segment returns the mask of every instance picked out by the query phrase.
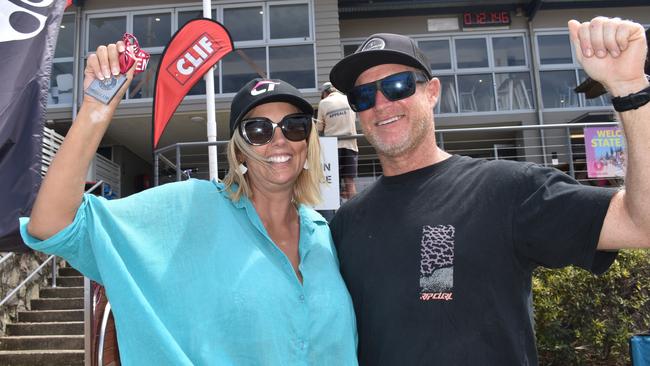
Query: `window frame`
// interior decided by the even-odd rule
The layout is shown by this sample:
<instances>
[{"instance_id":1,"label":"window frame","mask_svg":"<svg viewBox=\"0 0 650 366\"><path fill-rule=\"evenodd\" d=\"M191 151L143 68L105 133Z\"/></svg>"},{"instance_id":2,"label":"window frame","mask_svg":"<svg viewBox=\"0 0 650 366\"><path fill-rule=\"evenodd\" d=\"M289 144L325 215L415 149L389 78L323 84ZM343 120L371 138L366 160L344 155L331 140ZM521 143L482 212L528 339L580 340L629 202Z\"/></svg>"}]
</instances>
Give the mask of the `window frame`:
<instances>
[{"instance_id":1,"label":"window frame","mask_svg":"<svg viewBox=\"0 0 650 366\"><path fill-rule=\"evenodd\" d=\"M434 109L437 116L445 117L474 116L531 113L535 111L537 106L535 84L532 67L530 50L528 44L529 34L527 30L518 29L514 30L498 30L477 34L462 32L449 32L432 35L427 34L415 35L410 35L418 44L422 42L448 40L451 65L451 69L432 69L433 76L452 76L456 91L456 112L446 113L440 113L440 100ZM460 105L460 94L458 77L465 75L476 75L478 74L489 74L492 79L492 85L494 100L494 110L488 111L482 111L462 112ZM496 75L506 73L527 73L529 78L531 88L529 97L531 104L531 108L519 109L499 109L498 96L498 85L496 85ZM488 59L488 66L475 68L458 68L458 60L456 52L456 39L475 39L480 38L485 39ZM494 66L494 53L492 43L492 38L503 38L505 37L518 37L522 40L525 64L518 66ZM344 46L357 45L362 45L364 38L341 39L341 54L344 55Z\"/></svg>"},{"instance_id":2,"label":"window frame","mask_svg":"<svg viewBox=\"0 0 650 366\"><path fill-rule=\"evenodd\" d=\"M59 64L72 63L72 71L74 76L75 64L75 50L74 45L76 36L77 26L77 12L63 12L62 18L70 15L73 19L73 47L71 56L59 57L53 57L56 53L56 44L53 55L51 67L53 72L55 64ZM49 98L46 104L46 108L72 107L74 103L74 100L69 103L49 103ZM48 95L52 93L52 75L50 75L50 79L48 87ZM73 89L75 86L75 82L73 79Z\"/></svg>"},{"instance_id":3,"label":"window frame","mask_svg":"<svg viewBox=\"0 0 650 366\"><path fill-rule=\"evenodd\" d=\"M271 74L269 55L269 47L310 45L313 51L313 88L299 88L304 92L313 92L318 90L318 64L315 31L314 0L285 0L283 1L256 1L240 3L226 3L212 4L211 9L215 15L215 20L223 24L225 9L261 7L264 12L262 20L263 39L259 40L234 42L235 50L240 49L244 50L248 48L265 48L265 72L267 76ZM90 23L92 19L116 17L126 17L126 32L132 32L134 15L139 15L169 13L171 17L170 37L176 33L179 27L178 18L180 13L190 11L202 11L202 6L183 6L183 4L171 4L165 7L155 6L146 6L110 9L112 11L100 10L87 11L83 19L84 32L81 41L83 46L82 51L85 58L79 67L85 67L85 60L94 50L89 50L89 33ZM270 9L274 6L291 5L307 5L307 10L309 33L308 37L277 39L270 39ZM237 92L223 92L223 76L222 59L215 66L215 79L216 85L215 96L222 97L233 97ZM153 97L139 98L130 98L130 89L122 103L152 102ZM148 47L142 49L154 55L160 55L164 49L164 47ZM189 100L206 98L204 93L184 96Z\"/></svg>"},{"instance_id":4,"label":"window frame","mask_svg":"<svg viewBox=\"0 0 650 366\"><path fill-rule=\"evenodd\" d=\"M134 16L141 15L169 13L170 17L170 39L175 32L174 26L176 25L177 14L174 8L138 8L136 9L122 11L89 13L86 15L84 27L85 27L85 39L83 40L84 48L84 62L82 67L85 67L85 61L94 50L89 50L90 35L89 31L91 19L96 19L116 17L126 17L126 28L124 32L133 33L133 22ZM124 98L121 103L132 103L138 101L152 101L154 97L132 98L130 88L126 92ZM152 55L162 55L165 46L158 46L154 47L143 47L142 49Z\"/></svg>"},{"instance_id":5,"label":"window frame","mask_svg":"<svg viewBox=\"0 0 650 366\"><path fill-rule=\"evenodd\" d=\"M541 64L539 42L539 36L558 35L569 35L568 30L555 28L542 28L538 29L534 29L534 46L536 50L536 66L539 73L540 84L542 80L542 73L546 71L572 71L576 82L576 86L580 85L581 81L580 76L580 70L584 71L575 56L575 48L569 39L572 62L560 64ZM599 106L588 106L587 101L583 93L578 93L578 106L562 108L563 107L554 107L548 108L543 106L543 102L539 108L546 112L568 112L591 111L596 111L611 110L614 108L610 104ZM540 99L543 100L543 94ZM540 85L540 91L542 90Z\"/></svg>"},{"instance_id":6,"label":"window frame","mask_svg":"<svg viewBox=\"0 0 650 366\"><path fill-rule=\"evenodd\" d=\"M488 32L480 34L455 33L441 34L433 37L427 36L417 37L413 37L418 43L424 41L449 40L450 49L451 69L444 69L432 70L433 76L452 76L456 92L456 112L446 113L440 113L440 102L435 106L436 115L447 117L461 116L530 113L535 111L537 102L535 98L535 90L528 43L528 32L523 30L509 30L505 31L500 31ZM490 74L492 82L494 110L486 111L482 111L462 112L460 104L460 94L458 77L465 75L476 75L478 74ZM528 73L529 80L531 86L529 98L531 103L531 108L517 109L500 109L498 101L498 85L496 85L497 75L505 73ZM482 38L486 40L486 48L488 59L488 66L484 67L466 68L459 68L456 50L456 39L475 39ZM492 39L497 38L506 38L508 37L519 37L522 41L524 57L524 65L514 66L494 66L494 53Z\"/></svg>"}]
</instances>

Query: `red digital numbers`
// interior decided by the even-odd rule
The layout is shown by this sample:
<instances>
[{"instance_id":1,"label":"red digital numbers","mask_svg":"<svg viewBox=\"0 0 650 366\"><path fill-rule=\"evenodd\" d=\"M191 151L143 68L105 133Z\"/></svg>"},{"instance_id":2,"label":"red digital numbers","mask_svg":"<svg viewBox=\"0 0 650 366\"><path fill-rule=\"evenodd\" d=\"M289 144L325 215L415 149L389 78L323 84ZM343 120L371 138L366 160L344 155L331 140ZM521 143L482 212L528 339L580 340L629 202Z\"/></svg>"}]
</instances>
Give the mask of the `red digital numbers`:
<instances>
[{"instance_id":1,"label":"red digital numbers","mask_svg":"<svg viewBox=\"0 0 650 366\"><path fill-rule=\"evenodd\" d=\"M497 11L493 12L465 12L463 15L463 23L465 27L478 27L482 26L505 25L509 25L511 20L510 16L508 11Z\"/></svg>"}]
</instances>

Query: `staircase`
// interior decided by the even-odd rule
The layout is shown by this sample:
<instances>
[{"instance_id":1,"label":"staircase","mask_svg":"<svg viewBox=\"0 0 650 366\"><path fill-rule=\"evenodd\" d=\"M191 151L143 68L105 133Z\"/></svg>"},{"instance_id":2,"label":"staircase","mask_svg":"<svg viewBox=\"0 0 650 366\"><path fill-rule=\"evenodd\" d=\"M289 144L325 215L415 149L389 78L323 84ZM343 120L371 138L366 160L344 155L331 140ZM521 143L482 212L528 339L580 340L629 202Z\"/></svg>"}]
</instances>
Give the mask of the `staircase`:
<instances>
[{"instance_id":1,"label":"staircase","mask_svg":"<svg viewBox=\"0 0 650 366\"><path fill-rule=\"evenodd\" d=\"M50 287L40 289L39 299L31 299L31 310L18 312L18 323L7 324L5 337L0 337L0 365L6 366L71 365L84 365L84 335L83 284L84 280L81 274L73 268L59 268L56 288Z\"/></svg>"}]
</instances>

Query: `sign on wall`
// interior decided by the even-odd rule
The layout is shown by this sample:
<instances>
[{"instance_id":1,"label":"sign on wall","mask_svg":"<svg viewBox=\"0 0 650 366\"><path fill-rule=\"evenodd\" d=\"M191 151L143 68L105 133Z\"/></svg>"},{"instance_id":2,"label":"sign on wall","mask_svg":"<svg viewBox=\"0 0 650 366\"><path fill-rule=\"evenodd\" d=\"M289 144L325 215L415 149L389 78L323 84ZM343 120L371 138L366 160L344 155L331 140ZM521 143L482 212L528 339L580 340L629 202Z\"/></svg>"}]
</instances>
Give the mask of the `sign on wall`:
<instances>
[{"instance_id":1,"label":"sign on wall","mask_svg":"<svg viewBox=\"0 0 650 366\"><path fill-rule=\"evenodd\" d=\"M321 184L321 188L322 202L318 205L314 207L317 210L337 210L340 206L340 188L339 175L338 158L337 137L319 137L321 149L323 171L325 176L326 183Z\"/></svg>"},{"instance_id":2,"label":"sign on wall","mask_svg":"<svg viewBox=\"0 0 650 366\"><path fill-rule=\"evenodd\" d=\"M611 127L588 127L584 128L584 134L588 176L590 178L624 177L625 173L625 150L623 132L619 127L613 126Z\"/></svg>"}]
</instances>

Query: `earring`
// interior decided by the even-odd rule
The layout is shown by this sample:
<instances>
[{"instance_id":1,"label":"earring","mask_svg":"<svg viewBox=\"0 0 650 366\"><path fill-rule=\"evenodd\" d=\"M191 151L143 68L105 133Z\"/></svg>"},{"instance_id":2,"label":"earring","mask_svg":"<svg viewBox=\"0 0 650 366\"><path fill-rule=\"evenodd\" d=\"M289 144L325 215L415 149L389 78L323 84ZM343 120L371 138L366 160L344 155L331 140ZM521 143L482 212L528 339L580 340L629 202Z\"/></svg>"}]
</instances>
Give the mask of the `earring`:
<instances>
[{"instance_id":1,"label":"earring","mask_svg":"<svg viewBox=\"0 0 650 366\"><path fill-rule=\"evenodd\" d=\"M240 174L245 175L248 169L244 164L243 162L239 164L237 168Z\"/></svg>"},{"instance_id":2,"label":"earring","mask_svg":"<svg viewBox=\"0 0 650 366\"><path fill-rule=\"evenodd\" d=\"M309 170L308 162L306 159L305 162L303 166L304 171L305 170Z\"/></svg>"}]
</instances>

